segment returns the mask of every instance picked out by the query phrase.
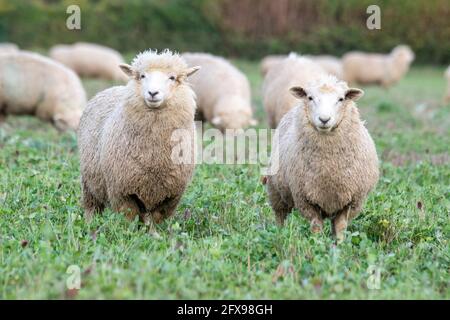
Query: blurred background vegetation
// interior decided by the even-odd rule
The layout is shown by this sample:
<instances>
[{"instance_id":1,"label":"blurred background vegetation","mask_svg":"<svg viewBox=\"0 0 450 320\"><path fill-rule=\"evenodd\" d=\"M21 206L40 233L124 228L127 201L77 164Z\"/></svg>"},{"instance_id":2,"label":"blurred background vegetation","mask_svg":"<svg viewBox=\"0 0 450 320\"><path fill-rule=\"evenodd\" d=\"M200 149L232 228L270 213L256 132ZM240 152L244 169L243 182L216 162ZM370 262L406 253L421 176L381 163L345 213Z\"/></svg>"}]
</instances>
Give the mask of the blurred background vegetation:
<instances>
[{"instance_id":1,"label":"blurred background vegetation","mask_svg":"<svg viewBox=\"0 0 450 320\"><path fill-rule=\"evenodd\" d=\"M198 0L70 0L66 1L48 0L0 0L0 41L16 42L21 48L47 48L57 43L71 43L77 41L86 41L100 43L125 52L134 52L148 48L171 48L180 51L206 51L226 56L256 59L268 54L295 51L302 53L341 55L347 51L356 49L379 52L386 52L399 43L405 43L413 47L418 63L448 63L450 59L450 0L344 0ZM67 5L78 4L81 9L81 30L71 31L65 27ZM367 7L375 3L381 7L381 30L370 30L366 29Z\"/></svg>"}]
</instances>

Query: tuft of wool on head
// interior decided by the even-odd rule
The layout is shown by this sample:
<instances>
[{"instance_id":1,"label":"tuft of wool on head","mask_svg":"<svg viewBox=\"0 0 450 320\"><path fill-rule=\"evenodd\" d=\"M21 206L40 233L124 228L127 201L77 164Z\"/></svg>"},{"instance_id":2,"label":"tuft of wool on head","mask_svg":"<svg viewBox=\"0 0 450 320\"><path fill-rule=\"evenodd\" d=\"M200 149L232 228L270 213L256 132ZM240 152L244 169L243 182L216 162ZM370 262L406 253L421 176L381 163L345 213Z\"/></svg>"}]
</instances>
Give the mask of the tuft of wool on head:
<instances>
[{"instance_id":1,"label":"tuft of wool on head","mask_svg":"<svg viewBox=\"0 0 450 320\"><path fill-rule=\"evenodd\" d=\"M286 59L290 59L290 60L302 63L308 62L312 62L312 60L308 57L301 55L300 55L295 52L290 52Z\"/></svg>"},{"instance_id":2,"label":"tuft of wool on head","mask_svg":"<svg viewBox=\"0 0 450 320\"><path fill-rule=\"evenodd\" d=\"M132 62L132 66L135 70L142 71L147 71L151 69L159 69L172 70L178 73L183 73L188 67L188 66L184 59L176 52L166 49L158 53L158 51L150 49L140 53L134 58Z\"/></svg>"}]
</instances>

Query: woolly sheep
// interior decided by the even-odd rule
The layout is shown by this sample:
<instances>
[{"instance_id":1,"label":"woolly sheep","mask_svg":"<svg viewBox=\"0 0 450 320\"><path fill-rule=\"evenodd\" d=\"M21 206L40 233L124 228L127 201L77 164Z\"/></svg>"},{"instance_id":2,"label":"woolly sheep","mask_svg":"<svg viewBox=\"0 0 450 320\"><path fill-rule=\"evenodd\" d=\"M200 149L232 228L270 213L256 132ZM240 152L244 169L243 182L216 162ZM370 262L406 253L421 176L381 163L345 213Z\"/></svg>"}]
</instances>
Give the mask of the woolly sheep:
<instances>
[{"instance_id":1,"label":"woolly sheep","mask_svg":"<svg viewBox=\"0 0 450 320\"><path fill-rule=\"evenodd\" d=\"M86 103L86 94L78 76L71 70L59 63L38 54L22 51L16 53L0 54L0 114L32 114L45 121L52 121L56 127L62 130L77 128L81 115Z\"/></svg>"},{"instance_id":2,"label":"woolly sheep","mask_svg":"<svg viewBox=\"0 0 450 320\"><path fill-rule=\"evenodd\" d=\"M405 45L399 45L392 50L390 54L386 55L382 54L358 52L356 51L345 54L342 59L345 79L348 83L373 84L379 84L386 88L398 82L407 72L415 56L411 49Z\"/></svg>"},{"instance_id":3,"label":"woolly sheep","mask_svg":"<svg viewBox=\"0 0 450 320\"><path fill-rule=\"evenodd\" d=\"M9 53L14 53L18 51L19 51L19 47L15 44L14 43L2 42L4 43L0 43L0 54Z\"/></svg>"},{"instance_id":4,"label":"woolly sheep","mask_svg":"<svg viewBox=\"0 0 450 320\"><path fill-rule=\"evenodd\" d=\"M72 45L57 45L51 48L49 55L52 59L57 60L73 70L79 75L83 77L96 77L111 80L127 82L128 78L121 71L118 66L124 62L124 61L120 53L110 48L96 44L80 42Z\"/></svg>"},{"instance_id":5,"label":"woolly sheep","mask_svg":"<svg viewBox=\"0 0 450 320\"><path fill-rule=\"evenodd\" d=\"M185 53L181 56L187 61L188 65L197 65L201 67L201 71L194 75L190 80L192 87L196 94L197 98L198 112L200 116L221 130L228 129L241 129L248 126L256 125L257 121L253 119L253 111L251 105L251 99L250 86L248 80L245 75L229 62L223 58L204 53Z\"/></svg>"},{"instance_id":6,"label":"woolly sheep","mask_svg":"<svg viewBox=\"0 0 450 320\"><path fill-rule=\"evenodd\" d=\"M288 90L295 85L304 85L313 79L325 74L325 71L318 65L309 59L295 55L297 54L292 54L278 63L276 67L270 69L263 82L263 103L268 119L269 127L276 128L282 117L292 108L298 103L297 99Z\"/></svg>"},{"instance_id":7,"label":"woolly sheep","mask_svg":"<svg viewBox=\"0 0 450 320\"><path fill-rule=\"evenodd\" d=\"M298 105L289 111L282 119L277 130L279 136L275 143L275 149L271 159L272 167L278 159L278 171L273 175L267 177L267 188L269 199L278 223L282 225L285 219L292 209L297 208L310 222L312 232L321 232L324 218L331 218L333 233L340 243L343 239L345 230L349 221L359 214L369 193L375 186L378 180L378 159L374 143L360 118L358 110L354 102L364 94L360 89L348 88L347 84L332 76L328 75L304 86L295 86L290 89L291 94L300 100Z\"/></svg>"},{"instance_id":8,"label":"woolly sheep","mask_svg":"<svg viewBox=\"0 0 450 320\"><path fill-rule=\"evenodd\" d=\"M450 101L450 66L446 69L445 76L447 80L447 90L445 100L446 103L449 103Z\"/></svg>"},{"instance_id":9,"label":"woolly sheep","mask_svg":"<svg viewBox=\"0 0 450 320\"><path fill-rule=\"evenodd\" d=\"M91 99L81 119L78 137L79 141L81 180L86 221L90 221L96 212L102 212L105 206L109 206L115 211L123 213L130 219L139 216L142 221L158 223L173 214L187 185L191 178L194 168L194 160L182 162L175 162L171 154L176 143L173 134L180 129L192 138L188 141L193 144L194 136L195 95L187 82L187 77L196 72L198 67L189 68L185 61L177 54L167 50L160 53L150 50L137 55L130 66L122 63L121 68L130 79L126 86L117 86L104 90Z\"/></svg>"}]
</instances>

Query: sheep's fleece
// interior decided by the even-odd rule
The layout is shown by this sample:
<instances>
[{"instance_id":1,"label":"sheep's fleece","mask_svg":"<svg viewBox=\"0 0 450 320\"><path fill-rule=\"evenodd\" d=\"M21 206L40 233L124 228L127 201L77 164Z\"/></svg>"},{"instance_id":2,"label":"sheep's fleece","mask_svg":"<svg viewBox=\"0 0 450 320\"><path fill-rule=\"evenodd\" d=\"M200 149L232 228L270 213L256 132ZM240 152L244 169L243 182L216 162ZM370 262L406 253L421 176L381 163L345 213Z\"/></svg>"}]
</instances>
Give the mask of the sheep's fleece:
<instances>
[{"instance_id":1,"label":"sheep's fleece","mask_svg":"<svg viewBox=\"0 0 450 320\"><path fill-rule=\"evenodd\" d=\"M323 68L325 72L335 76L340 79L344 79L344 74L341 59L330 55L316 55L318 56L310 55L304 55L302 56L311 60L316 63ZM260 66L262 76L265 76L269 70L289 56L287 55L269 55L262 59Z\"/></svg>"},{"instance_id":2,"label":"sheep's fleece","mask_svg":"<svg viewBox=\"0 0 450 320\"><path fill-rule=\"evenodd\" d=\"M120 53L111 48L96 44L80 42L72 45L57 45L51 48L48 55L53 59L62 63L76 72L79 76L86 77L96 77L108 80L113 80L126 82L128 79L126 75L120 70L119 65L125 62L124 61Z\"/></svg>"},{"instance_id":3,"label":"sheep's fleece","mask_svg":"<svg viewBox=\"0 0 450 320\"><path fill-rule=\"evenodd\" d=\"M61 64L38 54L23 51L19 51L14 53L0 54L0 113L7 114L27 114L34 115L45 121L51 121L61 130L77 128L82 113L86 103L86 94L79 78L74 72Z\"/></svg>"},{"instance_id":4,"label":"sheep's fleece","mask_svg":"<svg viewBox=\"0 0 450 320\"><path fill-rule=\"evenodd\" d=\"M387 87L391 86L398 82L408 72L410 65L414 59L415 55L409 47L405 45L399 45L392 50L390 54L386 54L368 53L356 51L346 53L342 59L345 80L349 83L374 84L378 84Z\"/></svg>"},{"instance_id":5,"label":"sheep's fleece","mask_svg":"<svg viewBox=\"0 0 450 320\"><path fill-rule=\"evenodd\" d=\"M180 129L193 153L194 133L195 95L187 82L187 77L194 72L179 55L166 50L160 53L153 51L146 51L138 55L133 61L132 66L125 66L132 74L127 86L116 86L98 93L94 98L90 100L81 120L79 131L79 147L85 217L89 221L94 213L103 211L104 207L109 205L115 211L122 212L130 219L139 216L142 221L158 223L173 214L186 187L191 178L194 168L194 158L184 162L176 162L172 156L180 137L171 135ZM141 93L142 76L151 72L161 72L173 79L170 93L159 107L153 108L147 106Z\"/></svg>"},{"instance_id":6,"label":"sheep's fleece","mask_svg":"<svg viewBox=\"0 0 450 320\"><path fill-rule=\"evenodd\" d=\"M190 78L190 82L197 97L197 103L200 119L204 119L221 129L241 129L251 125L255 125L256 121L252 119L253 113L251 105L251 95L249 82L246 76L228 61L223 58L204 53L184 53L182 56L190 66L200 66L201 70Z\"/></svg>"},{"instance_id":7,"label":"sheep's fleece","mask_svg":"<svg viewBox=\"0 0 450 320\"><path fill-rule=\"evenodd\" d=\"M295 85L304 85L310 81L315 79L326 73L320 66L309 59L297 56L293 53L270 69L264 80L262 92L263 98L263 103L268 119L269 127L276 128L282 117L299 102L288 90Z\"/></svg>"}]
</instances>

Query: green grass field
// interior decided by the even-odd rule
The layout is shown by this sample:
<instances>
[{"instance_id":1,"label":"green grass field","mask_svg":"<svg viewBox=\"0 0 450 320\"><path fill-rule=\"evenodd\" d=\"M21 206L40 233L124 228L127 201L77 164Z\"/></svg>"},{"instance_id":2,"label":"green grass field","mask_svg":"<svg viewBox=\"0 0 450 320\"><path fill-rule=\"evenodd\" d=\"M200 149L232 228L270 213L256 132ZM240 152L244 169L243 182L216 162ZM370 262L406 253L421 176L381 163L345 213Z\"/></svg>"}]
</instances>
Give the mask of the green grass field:
<instances>
[{"instance_id":1,"label":"green grass field","mask_svg":"<svg viewBox=\"0 0 450 320\"><path fill-rule=\"evenodd\" d=\"M84 222L80 199L79 167L76 137L73 133L60 134L50 125L29 117L9 117L0 127L0 299L42 298L61 299L65 298L94 299L114 298L185 299L209 298L278 299L364 299L397 298L450 299L450 251L449 247L450 225L450 106L442 103L444 88L443 69L428 67L416 67L397 85L387 91L377 87L365 87L366 94L359 102L361 112L376 143L381 163L381 178L375 191L371 194L361 215L351 223L344 243L335 247L328 223L324 234L312 235L308 223L296 211L290 216L284 229L277 227L263 186L260 182L259 167L254 165L199 165L175 216L157 227L160 237L151 236L137 222L129 223L123 216L107 211L89 226ZM251 79L260 127L266 127L260 94L261 81L257 62L235 61ZM81 268L81 287L79 291L67 290L66 281L71 275L65 272L71 264ZM85 80L84 84L90 96L112 84L97 80ZM370 289L377 285L376 274L380 274L379 289Z\"/></svg>"}]
</instances>

